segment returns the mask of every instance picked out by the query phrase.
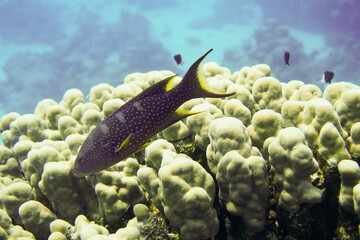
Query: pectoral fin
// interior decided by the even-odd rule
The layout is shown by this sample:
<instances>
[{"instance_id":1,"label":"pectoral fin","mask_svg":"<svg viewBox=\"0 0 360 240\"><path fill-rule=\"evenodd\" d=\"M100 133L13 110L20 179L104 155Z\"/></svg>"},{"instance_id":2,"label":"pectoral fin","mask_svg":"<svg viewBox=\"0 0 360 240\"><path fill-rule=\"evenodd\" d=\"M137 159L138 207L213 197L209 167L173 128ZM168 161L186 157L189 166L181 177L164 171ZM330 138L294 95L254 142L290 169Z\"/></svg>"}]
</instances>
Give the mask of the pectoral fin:
<instances>
[{"instance_id":1,"label":"pectoral fin","mask_svg":"<svg viewBox=\"0 0 360 240\"><path fill-rule=\"evenodd\" d=\"M119 148L114 151L117 153L122 149L128 147L130 141L132 136L132 133L130 133L127 138L123 141Z\"/></svg>"}]
</instances>

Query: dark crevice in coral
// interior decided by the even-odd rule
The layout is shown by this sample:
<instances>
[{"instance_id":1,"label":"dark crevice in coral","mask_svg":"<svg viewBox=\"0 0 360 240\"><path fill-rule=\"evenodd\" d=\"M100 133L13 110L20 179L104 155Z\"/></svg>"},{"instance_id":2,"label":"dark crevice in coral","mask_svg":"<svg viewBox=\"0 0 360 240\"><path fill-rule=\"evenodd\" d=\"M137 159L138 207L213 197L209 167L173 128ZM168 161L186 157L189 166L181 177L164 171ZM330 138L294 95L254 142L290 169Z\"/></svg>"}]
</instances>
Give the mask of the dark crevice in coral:
<instances>
[{"instance_id":1,"label":"dark crevice in coral","mask_svg":"<svg viewBox=\"0 0 360 240\"><path fill-rule=\"evenodd\" d=\"M144 224L139 229L139 231L145 240L158 240L162 239L167 240L179 240L178 230L171 226L169 221L166 217L162 208L161 209L157 208L150 197L145 190L145 197L140 203L144 204L148 207L150 211L150 217L140 224Z\"/></svg>"},{"instance_id":2,"label":"dark crevice in coral","mask_svg":"<svg viewBox=\"0 0 360 240\"><path fill-rule=\"evenodd\" d=\"M46 207L56 214L57 216L61 216L60 215L53 207L52 203L41 191L38 186L34 187L33 186L33 191L35 196L35 200L41 203Z\"/></svg>"},{"instance_id":3,"label":"dark crevice in coral","mask_svg":"<svg viewBox=\"0 0 360 240\"><path fill-rule=\"evenodd\" d=\"M337 234L336 238L341 239L360 239L359 230L358 232L359 220L358 215L354 213L347 212L341 209L339 211L339 225L336 230L336 234Z\"/></svg>"},{"instance_id":4,"label":"dark crevice in coral","mask_svg":"<svg viewBox=\"0 0 360 240\"><path fill-rule=\"evenodd\" d=\"M278 217L277 210L278 212L279 198L279 194L276 190L275 183L274 171L271 171L271 166L269 161L266 157L267 173L269 184L269 192L267 200L266 213L267 211L266 221L264 227L265 231L267 231L270 233L267 235L271 236L275 235L276 236L280 236L280 233L281 229L279 229Z\"/></svg>"},{"instance_id":5,"label":"dark crevice in coral","mask_svg":"<svg viewBox=\"0 0 360 240\"><path fill-rule=\"evenodd\" d=\"M142 150L138 152L134 154L134 155L137 160L139 164L143 164L144 166L145 162L145 150Z\"/></svg>"},{"instance_id":6,"label":"dark crevice in coral","mask_svg":"<svg viewBox=\"0 0 360 240\"><path fill-rule=\"evenodd\" d=\"M144 224L140 230L141 235L144 236L144 240L161 240L159 239L166 240L179 240L178 235L175 230L171 227L167 221L163 219L163 217L158 213L153 213L144 223Z\"/></svg>"},{"instance_id":7,"label":"dark crevice in coral","mask_svg":"<svg viewBox=\"0 0 360 240\"><path fill-rule=\"evenodd\" d=\"M90 185L85 179L86 178L78 178L72 175L73 177L73 181L71 182L75 183L75 188L77 191L79 197L78 201L79 200L83 208L82 210L82 214L86 215L89 220L90 217L90 219L95 217L90 214L92 211L86 208L90 204L86 201L89 200L84 196L88 196L89 194L93 197L91 197L92 200L96 200L98 206L99 204L98 199L94 189ZM65 217L65 220L73 222L76 219L66 219ZM84 189L84 186L86 186L86 189Z\"/></svg>"},{"instance_id":8,"label":"dark crevice in coral","mask_svg":"<svg viewBox=\"0 0 360 240\"><path fill-rule=\"evenodd\" d=\"M21 162L19 158L15 153L13 148L11 149L12 153L14 159L15 158L18 164L19 171L19 175L21 175L21 178L25 180L25 175L24 171L23 171L21 166Z\"/></svg>"},{"instance_id":9,"label":"dark crevice in coral","mask_svg":"<svg viewBox=\"0 0 360 240\"><path fill-rule=\"evenodd\" d=\"M176 141L170 141L174 146L175 148L177 153L180 154L180 153L185 154L192 157L192 158L198 156L200 151L202 152L196 145L194 142L194 141L190 135L189 137Z\"/></svg>"},{"instance_id":10,"label":"dark crevice in coral","mask_svg":"<svg viewBox=\"0 0 360 240\"><path fill-rule=\"evenodd\" d=\"M332 168L327 168L324 173L324 179L323 186L320 188L324 189L323 198L321 202L312 207L310 212L312 221L311 227L311 235L312 239L317 239L322 240L331 239L334 237L339 215L338 212L339 206L338 199L340 188L340 179L338 171L336 167Z\"/></svg>"},{"instance_id":11,"label":"dark crevice in coral","mask_svg":"<svg viewBox=\"0 0 360 240\"><path fill-rule=\"evenodd\" d=\"M120 219L116 221L106 221L106 218L105 220L106 224L105 226L109 231L111 233L115 233L118 229L123 228L125 228L129 220L134 218L135 216L133 212L133 206L130 206L126 213Z\"/></svg>"},{"instance_id":12,"label":"dark crevice in coral","mask_svg":"<svg viewBox=\"0 0 360 240\"><path fill-rule=\"evenodd\" d=\"M298 212L291 213L278 206L278 216L279 227L281 230L281 234L285 239L289 238L298 239L310 239L311 234L310 229L310 218L311 218L309 210L308 204L301 204Z\"/></svg>"},{"instance_id":13,"label":"dark crevice in coral","mask_svg":"<svg viewBox=\"0 0 360 240\"><path fill-rule=\"evenodd\" d=\"M227 228L225 221L226 215L226 211L221 205L219 198L219 188L218 183L215 176L211 171L207 163L206 153L194 144L192 145L191 146L191 151L192 153L188 156L191 156L195 161L199 162L202 167L210 174L214 181L215 185L215 195L213 203L213 206L217 212L217 216L219 221L219 229L217 233L214 237L214 240L218 240L229 239L228 237Z\"/></svg>"},{"instance_id":14,"label":"dark crevice in coral","mask_svg":"<svg viewBox=\"0 0 360 240\"><path fill-rule=\"evenodd\" d=\"M219 229L217 233L214 238L215 240L228 239L227 226L226 228L225 219L226 215L225 211L227 211L221 206L219 198L219 188L218 184L214 175L210 173L214 180L215 184L215 196L213 204L213 206L216 210L217 211L217 215L219 222Z\"/></svg>"}]
</instances>

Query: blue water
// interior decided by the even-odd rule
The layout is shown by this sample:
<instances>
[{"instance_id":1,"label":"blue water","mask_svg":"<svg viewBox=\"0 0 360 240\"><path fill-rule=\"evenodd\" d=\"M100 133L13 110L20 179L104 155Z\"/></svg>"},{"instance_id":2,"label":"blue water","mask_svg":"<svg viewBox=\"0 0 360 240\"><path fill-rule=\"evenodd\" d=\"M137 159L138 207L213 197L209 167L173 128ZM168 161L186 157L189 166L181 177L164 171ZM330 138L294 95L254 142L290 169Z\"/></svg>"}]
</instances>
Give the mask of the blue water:
<instances>
[{"instance_id":1,"label":"blue water","mask_svg":"<svg viewBox=\"0 0 360 240\"><path fill-rule=\"evenodd\" d=\"M88 0L75 1L18 0L0 0L0 117L9 112L32 113L40 99L51 98L60 101L64 92L71 88L80 88L86 96L91 87L104 81L115 86L121 84L127 74L138 71L142 72L167 69L181 75L194 60L211 48L215 48L207 60L216 62L234 72L244 66L265 63L271 66L273 76L283 82L298 79L308 83L318 84L325 70L330 70L336 73L332 82L345 81L359 84L360 80L360 5L359 0L314 0L310 1L278 0L274 1L264 0L247 1L221 0L174 1L162 0L147 1L135 0L92 1ZM283 61L284 50L291 52L290 67L286 68ZM172 56L181 53L185 64L177 67Z\"/></svg>"}]
</instances>

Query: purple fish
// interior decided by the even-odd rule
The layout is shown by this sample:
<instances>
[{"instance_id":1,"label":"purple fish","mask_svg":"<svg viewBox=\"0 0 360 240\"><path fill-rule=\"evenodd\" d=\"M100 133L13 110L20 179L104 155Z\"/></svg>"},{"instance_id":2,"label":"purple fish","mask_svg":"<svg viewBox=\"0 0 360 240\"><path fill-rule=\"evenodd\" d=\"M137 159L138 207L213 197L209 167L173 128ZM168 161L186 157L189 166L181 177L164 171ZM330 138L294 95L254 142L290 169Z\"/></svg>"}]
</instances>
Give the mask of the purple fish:
<instances>
[{"instance_id":1,"label":"purple fish","mask_svg":"<svg viewBox=\"0 0 360 240\"><path fill-rule=\"evenodd\" d=\"M290 54L288 51L285 51L284 56L284 61L286 66L289 66Z\"/></svg>"},{"instance_id":2,"label":"purple fish","mask_svg":"<svg viewBox=\"0 0 360 240\"><path fill-rule=\"evenodd\" d=\"M324 78L325 82L331 84L331 82L334 76L334 73L331 71L325 71L324 74Z\"/></svg>"},{"instance_id":3,"label":"purple fish","mask_svg":"<svg viewBox=\"0 0 360 240\"><path fill-rule=\"evenodd\" d=\"M179 54L175 55L173 56L175 57L173 57L177 64L178 65L183 64L182 60L182 56Z\"/></svg>"},{"instance_id":4,"label":"purple fish","mask_svg":"<svg viewBox=\"0 0 360 240\"><path fill-rule=\"evenodd\" d=\"M207 88L206 80L203 73L203 69L199 67L204 58L213 50L211 49L194 63L189 69L181 81L175 88L171 89L172 82L176 76L172 76L164 79L145 90L122 106L99 124L88 136L82 145L76 157L74 168L74 174L80 176L95 173L107 168L128 157L132 154L141 150L148 145L151 137L176 122L191 115L201 113L177 109L184 103L191 99L203 97L212 97L217 98L228 97L235 93L217 93Z\"/></svg>"}]
</instances>

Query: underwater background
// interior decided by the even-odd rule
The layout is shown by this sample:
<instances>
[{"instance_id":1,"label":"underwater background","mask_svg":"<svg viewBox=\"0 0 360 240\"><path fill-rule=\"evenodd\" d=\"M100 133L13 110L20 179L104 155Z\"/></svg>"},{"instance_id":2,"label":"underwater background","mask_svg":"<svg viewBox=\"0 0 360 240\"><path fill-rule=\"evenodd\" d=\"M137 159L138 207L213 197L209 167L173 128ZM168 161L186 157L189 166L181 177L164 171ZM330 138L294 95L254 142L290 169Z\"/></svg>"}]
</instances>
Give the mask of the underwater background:
<instances>
[{"instance_id":1,"label":"underwater background","mask_svg":"<svg viewBox=\"0 0 360 240\"><path fill-rule=\"evenodd\" d=\"M115 86L121 84L126 75L133 72L146 72L150 70L170 70L182 76L194 58L214 47L211 60L236 72L242 67L265 62L271 67L273 76L283 82L296 79L315 84L323 90L324 86L318 83L322 78L324 71L329 70L335 73L334 82L346 81L355 84L360 73L360 29L358 25L360 21L360 2L356 0L326 0L306 1L286 0L268 1L264 0L248 1L215 0L183 1L156 0L152 1L130 0L88 1L2 0L0 6L0 116L13 111L23 114L32 113L38 102L45 98L52 98L59 101L66 90L70 88L78 88L87 94L91 87L102 82ZM283 60L284 51L291 52L290 67L285 67ZM185 64L177 66L172 57L176 54L181 54Z\"/></svg>"}]
</instances>

